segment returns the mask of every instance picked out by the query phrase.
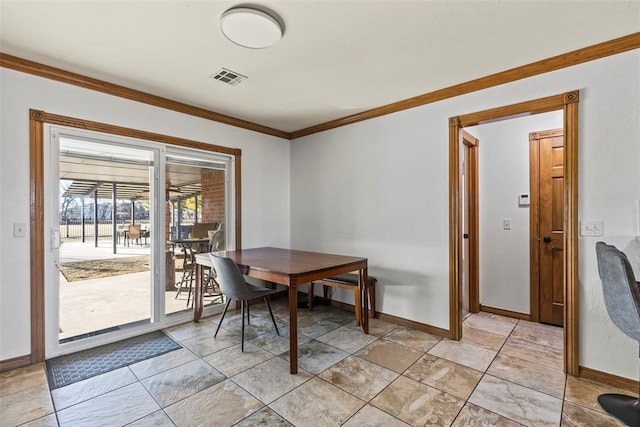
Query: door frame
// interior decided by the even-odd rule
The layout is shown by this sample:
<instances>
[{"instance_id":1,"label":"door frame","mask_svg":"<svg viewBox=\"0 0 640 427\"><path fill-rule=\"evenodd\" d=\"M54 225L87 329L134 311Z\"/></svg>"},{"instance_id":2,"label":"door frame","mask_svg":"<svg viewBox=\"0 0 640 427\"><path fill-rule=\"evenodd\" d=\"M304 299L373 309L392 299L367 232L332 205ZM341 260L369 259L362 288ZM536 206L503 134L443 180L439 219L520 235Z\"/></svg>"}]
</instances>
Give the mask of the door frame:
<instances>
[{"instance_id":1,"label":"door frame","mask_svg":"<svg viewBox=\"0 0 640 427\"><path fill-rule=\"evenodd\" d=\"M556 95L449 118L449 307L449 334L451 339L459 340L462 336L461 274L462 248L460 243L462 235L461 225L460 180L459 168L460 156L459 140L460 130L464 127L553 111L563 110L565 176L564 189L564 292L565 298L563 340L564 346L564 371L569 374L579 375L578 298L579 289L578 274L578 120L579 91L575 90Z\"/></svg>"},{"instance_id":2,"label":"door frame","mask_svg":"<svg viewBox=\"0 0 640 427\"><path fill-rule=\"evenodd\" d=\"M530 269L530 321L539 323L540 317L540 262L539 257L540 253L539 240L539 180L540 176L539 161L539 139L549 137L558 136L564 132L563 128L543 131L531 132L529 135L530 148L529 146L530 180Z\"/></svg>"},{"instance_id":3,"label":"door frame","mask_svg":"<svg viewBox=\"0 0 640 427\"><path fill-rule=\"evenodd\" d=\"M44 198L45 184L44 168L46 140L44 133L45 125L57 125L145 140L177 146L215 152L232 156L234 164L235 222L235 248L241 250L241 150L166 135L49 113L39 110L29 109L30 155L29 179L30 193L30 282L31 304L31 349L30 360L31 364L43 362L45 358L45 267L44 262L45 256L44 237L45 229L44 222L45 202Z\"/></svg>"},{"instance_id":4,"label":"door frame","mask_svg":"<svg viewBox=\"0 0 640 427\"><path fill-rule=\"evenodd\" d=\"M468 152L465 177L466 177L468 184L467 188L468 198L466 205L468 211L469 269L468 285L469 313L476 313L480 311L479 294L479 201L478 166L478 156L479 140L474 136L462 128L460 139L463 145L467 148Z\"/></svg>"}]
</instances>

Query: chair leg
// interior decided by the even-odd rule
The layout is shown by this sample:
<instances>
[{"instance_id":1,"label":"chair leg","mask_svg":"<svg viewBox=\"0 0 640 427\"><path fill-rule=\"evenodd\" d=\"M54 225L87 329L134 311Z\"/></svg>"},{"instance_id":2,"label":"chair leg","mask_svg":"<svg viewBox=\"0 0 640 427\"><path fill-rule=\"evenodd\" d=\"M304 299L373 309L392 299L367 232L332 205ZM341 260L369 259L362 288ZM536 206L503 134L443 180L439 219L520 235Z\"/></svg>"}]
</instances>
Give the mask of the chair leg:
<instances>
[{"instance_id":1,"label":"chair leg","mask_svg":"<svg viewBox=\"0 0 640 427\"><path fill-rule=\"evenodd\" d=\"M244 341L245 325L244 320L245 310L245 306L248 302L243 300L241 303L241 318L242 322L241 333L241 352L245 351L244 350Z\"/></svg>"},{"instance_id":2,"label":"chair leg","mask_svg":"<svg viewBox=\"0 0 640 427\"><path fill-rule=\"evenodd\" d=\"M263 298L266 305L270 314L271 318L275 328L276 332L278 336L280 335L279 332L274 316L273 316L271 308L266 296L263 297Z\"/></svg>"},{"instance_id":3,"label":"chair leg","mask_svg":"<svg viewBox=\"0 0 640 427\"><path fill-rule=\"evenodd\" d=\"M214 339L217 335L221 326L223 320L226 314L226 313L231 301L230 297L227 301L220 320L215 332L214 337Z\"/></svg>"}]
</instances>

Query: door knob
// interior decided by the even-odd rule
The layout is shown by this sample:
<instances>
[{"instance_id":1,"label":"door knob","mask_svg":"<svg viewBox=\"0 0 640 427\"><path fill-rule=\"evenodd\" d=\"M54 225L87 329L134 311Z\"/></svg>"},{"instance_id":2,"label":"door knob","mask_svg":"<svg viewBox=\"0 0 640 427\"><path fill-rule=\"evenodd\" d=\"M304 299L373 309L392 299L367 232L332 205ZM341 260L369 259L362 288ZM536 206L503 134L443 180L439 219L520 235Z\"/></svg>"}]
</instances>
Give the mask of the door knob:
<instances>
[{"instance_id":1,"label":"door knob","mask_svg":"<svg viewBox=\"0 0 640 427\"><path fill-rule=\"evenodd\" d=\"M550 237L546 236L543 239L544 242L547 243L551 242L552 239Z\"/></svg>"}]
</instances>

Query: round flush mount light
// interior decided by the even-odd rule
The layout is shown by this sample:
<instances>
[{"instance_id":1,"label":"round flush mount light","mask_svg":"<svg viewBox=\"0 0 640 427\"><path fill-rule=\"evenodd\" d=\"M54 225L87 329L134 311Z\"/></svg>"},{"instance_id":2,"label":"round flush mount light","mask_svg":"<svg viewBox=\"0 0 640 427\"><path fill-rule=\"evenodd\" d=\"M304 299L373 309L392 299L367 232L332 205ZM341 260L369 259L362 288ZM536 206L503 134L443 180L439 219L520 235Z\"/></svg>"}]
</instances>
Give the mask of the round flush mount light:
<instances>
[{"instance_id":1,"label":"round flush mount light","mask_svg":"<svg viewBox=\"0 0 640 427\"><path fill-rule=\"evenodd\" d=\"M255 49L261 49L270 47L276 44L281 38L283 33L282 26L274 14L252 8L242 7L230 9L223 13L220 20L221 31L225 37L234 43L244 47Z\"/></svg>"}]
</instances>

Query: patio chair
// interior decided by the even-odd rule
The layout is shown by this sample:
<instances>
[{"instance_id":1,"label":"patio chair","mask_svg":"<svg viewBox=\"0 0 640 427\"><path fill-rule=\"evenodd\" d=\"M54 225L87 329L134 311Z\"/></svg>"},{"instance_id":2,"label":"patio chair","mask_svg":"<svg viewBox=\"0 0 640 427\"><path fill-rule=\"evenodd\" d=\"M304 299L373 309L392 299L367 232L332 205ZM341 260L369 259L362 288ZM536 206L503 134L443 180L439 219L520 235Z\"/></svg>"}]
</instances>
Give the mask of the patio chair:
<instances>
[{"instance_id":1,"label":"patio chair","mask_svg":"<svg viewBox=\"0 0 640 427\"><path fill-rule=\"evenodd\" d=\"M182 269L182 276L179 282L177 282L175 286L177 289L175 299L177 299L182 291L187 288L188 292L187 307L190 305L195 273L195 252L190 245L183 246L184 254Z\"/></svg>"},{"instance_id":2,"label":"patio chair","mask_svg":"<svg viewBox=\"0 0 640 427\"><path fill-rule=\"evenodd\" d=\"M135 239L137 244L140 244L141 232L141 225L139 224L133 224L129 226L127 238L127 246L129 246L129 242L134 239Z\"/></svg>"},{"instance_id":3,"label":"patio chair","mask_svg":"<svg viewBox=\"0 0 640 427\"><path fill-rule=\"evenodd\" d=\"M278 292L277 289L269 289L251 285L246 282L239 268L234 261L229 258L220 257L210 253L209 255L211 260L223 295L227 297L227 301L221 318L214 335L216 337L223 321L230 303L233 298L241 302L241 316L242 320L241 339L241 352L244 348L245 309L247 313L247 324L250 324L249 305L249 301L258 298L263 298L270 315L277 334L279 335L279 331L269 303L266 296Z\"/></svg>"}]
</instances>

